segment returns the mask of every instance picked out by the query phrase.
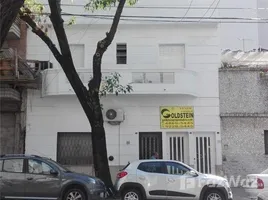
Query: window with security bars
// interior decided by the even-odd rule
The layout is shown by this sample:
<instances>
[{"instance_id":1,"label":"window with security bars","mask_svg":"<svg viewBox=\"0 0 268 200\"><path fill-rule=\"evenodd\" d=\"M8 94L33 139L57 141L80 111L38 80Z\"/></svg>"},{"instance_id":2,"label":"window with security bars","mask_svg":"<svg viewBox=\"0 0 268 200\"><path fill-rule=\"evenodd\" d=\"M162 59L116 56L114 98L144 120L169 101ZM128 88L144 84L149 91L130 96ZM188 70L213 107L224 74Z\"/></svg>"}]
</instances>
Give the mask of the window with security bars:
<instances>
[{"instance_id":1,"label":"window with security bars","mask_svg":"<svg viewBox=\"0 0 268 200\"><path fill-rule=\"evenodd\" d=\"M116 53L117 59L117 64L127 64L127 44L117 44L117 55Z\"/></svg>"},{"instance_id":2,"label":"window with security bars","mask_svg":"<svg viewBox=\"0 0 268 200\"><path fill-rule=\"evenodd\" d=\"M91 133L87 132L59 132L58 134L57 149L57 162L58 162L63 165L77 166L88 165L93 164L93 157L92 148Z\"/></svg>"}]
</instances>

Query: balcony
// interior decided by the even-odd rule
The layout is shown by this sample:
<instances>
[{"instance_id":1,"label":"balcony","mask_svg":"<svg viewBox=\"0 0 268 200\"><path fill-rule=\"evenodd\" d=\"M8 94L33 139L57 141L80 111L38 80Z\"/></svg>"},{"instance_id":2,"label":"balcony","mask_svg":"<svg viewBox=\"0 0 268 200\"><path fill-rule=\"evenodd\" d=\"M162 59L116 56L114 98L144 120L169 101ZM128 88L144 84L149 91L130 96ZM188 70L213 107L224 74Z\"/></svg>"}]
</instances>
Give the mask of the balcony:
<instances>
[{"instance_id":1,"label":"balcony","mask_svg":"<svg viewBox=\"0 0 268 200\"><path fill-rule=\"evenodd\" d=\"M13 40L20 39L21 34L20 29L20 20L21 19L17 18L16 19L12 25L10 29L6 38L8 40Z\"/></svg>"},{"instance_id":2,"label":"balcony","mask_svg":"<svg viewBox=\"0 0 268 200\"><path fill-rule=\"evenodd\" d=\"M133 88L133 92L130 94L178 94L194 96L198 96L197 91L197 78L198 74L194 71L185 69L170 70L152 69L148 70L126 69L103 70L103 76L106 76L116 71L116 72L120 73L121 77L120 84L124 85L131 84ZM42 79L42 96L59 95L70 95L74 94L73 90L62 69L48 69L43 72ZM92 76L92 71L85 69L77 69L78 73L83 83L84 83L86 87L88 82Z\"/></svg>"},{"instance_id":3,"label":"balcony","mask_svg":"<svg viewBox=\"0 0 268 200\"><path fill-rule=\"evenodd\" d=\"M17 86L32 88L38 88L40 84L39 83L40 71L41 71L40 67L36 67L37 64L38 66L38 61L27 61L21 58L18 54L16 49L8 48L10 49L3 49L0 53L0 84L16 85Z\"/></svg>"}]
</instances>

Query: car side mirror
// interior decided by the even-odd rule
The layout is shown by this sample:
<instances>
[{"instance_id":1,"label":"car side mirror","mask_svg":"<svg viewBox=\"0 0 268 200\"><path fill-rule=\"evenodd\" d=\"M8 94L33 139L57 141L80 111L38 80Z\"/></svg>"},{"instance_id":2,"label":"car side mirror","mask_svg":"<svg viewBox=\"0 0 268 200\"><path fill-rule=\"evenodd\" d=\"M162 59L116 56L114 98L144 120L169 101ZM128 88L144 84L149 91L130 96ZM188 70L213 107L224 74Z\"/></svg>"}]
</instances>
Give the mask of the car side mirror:
<instances>
[{"instance_id":1,"label":"car side mirror","mask_svg":"<svg viewBox=\"0 0 268 200\"><path fill-rule=\"evenodd\" d=\"M52 169L51 168L50 173L52 175L56 175L54 176L58 175L58 172L56 170Z\"/></svg>"},{"instance_id":2,"label":"car side mirror","mask_svg":"<svg viewBox=\"0 0 268 200\"><path fill-rule=\"evenodd\" d=\"M198 173L192 170L190 172L189 170L187 174L193 177L197 177L198 175Z\"/></svg>"}]
</instances>

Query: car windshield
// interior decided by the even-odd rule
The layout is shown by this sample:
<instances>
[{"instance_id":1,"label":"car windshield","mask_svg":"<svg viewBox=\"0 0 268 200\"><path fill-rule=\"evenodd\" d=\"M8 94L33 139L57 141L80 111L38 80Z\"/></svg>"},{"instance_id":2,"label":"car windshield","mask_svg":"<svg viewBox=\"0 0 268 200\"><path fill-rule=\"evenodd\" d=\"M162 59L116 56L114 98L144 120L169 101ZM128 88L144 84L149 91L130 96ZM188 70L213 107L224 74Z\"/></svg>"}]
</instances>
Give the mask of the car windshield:
<instances>
[{"instance_id":1,"label":"car windshield","mask_svg":"<svg viewBox=\"0 0 268 200\"><path fill-rule=\"evenodd\" d=\"M73 172L67 168L63 166L57 162L51 159L47 159L47 160L57 166L61 171L66 172Z\"/></svg>"}]
</instances>

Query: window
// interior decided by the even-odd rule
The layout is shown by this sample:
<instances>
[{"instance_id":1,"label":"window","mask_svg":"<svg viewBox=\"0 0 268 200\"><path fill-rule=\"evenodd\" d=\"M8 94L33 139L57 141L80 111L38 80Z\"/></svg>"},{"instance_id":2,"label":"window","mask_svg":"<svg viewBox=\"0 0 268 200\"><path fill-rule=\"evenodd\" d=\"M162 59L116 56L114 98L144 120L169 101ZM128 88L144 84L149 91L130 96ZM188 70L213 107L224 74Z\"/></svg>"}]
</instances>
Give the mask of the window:
<instances>
[{"instance_id":1,"label":"window","mask_svg":"<svg viewBox=\"0 0 268 200\"><path fill-rule=\"evenodd\" d=\"M2 171L3 161L4 160L0 160L0 171Z\"/></svg>"},{"instance_id":2,"label":"window","mask_svg":"<svg viewBox=\"0 0 268 200\"><path fill-rule=\"evenodd\" d=\"M4 160L3 169L3 171L8 172L22 173L23 171L23 159L7 159L9 160Z\"/></svg>"},{"instance_id":3,"label":"window","mask_svg":"<svg viewBox=\"0 0 268 200\"><path fill-rule=\"evenodd\" d=\"M265 151L265 155L268 155L268 130L265 130L264 133L264 141Z\"/></svg>"},{"instance_id":4,"label":"window","mask_svg":"<svg viewBox=\"0 0 268 200\"><path fill-rule=\"evenodd\" d=\"M162 162L143 162L145 163L141 163L138 167L139 170L150 173L162 173L164 172L163 167L163 166Z\"/></svg>"},{"instance_id":5,"label":"window","mask_svg":"<svg viewBox=\"0 0 268 200\"><path fill-rule=\"evenodd\" d=\"M76 69L77 68L85 68L84 57L85 52L84 51L84 45L82 44L72 44L71 43L70 48L72 55L73 61Z\"/></svg>"},{"instance_id":6,"label":"window","mask_svg":"<svg viewBox=\"0 0 268 200\"><path fill-rule=\"evenodd\" d=\"M127 45L125 44L117 44L117 56L116 54L117 58L117 64L127 64Z\"/></svg>"},{"instance_id":7,"label":"window","mask_svg":"<svg viewBox=\"0 0 268 200\"><path fill-rule=\"evenodd\" d=\"M93 155L92 148L91 133L87 132L61 132L59 133L58 134L57 155L57 162L58 162L63 165L69 165L73 166L82 165L88 165L93 164Z\"/></svg>"},{"instance_id":8,"label":"window","mask_svg":"<svg viewBox=\"0 0 268 200\"><path fill-rule=\"evenodd\" d=\"M35 160L30 159L29 161L28 159L28 172L34 174L50 174L50 171L53 169L50 166L45 163L41 161Z\"/></svg>"},{"instance_id":9,"label":"window","mask_svg":"<svg viewBox=\"0 0 268 200\"><path fill-rule=\"evenodd\" d=\"M178 175L184 175L186 172L191 171L189 169L180 164L172 162L167 162L166 164L167 170L167 174Z\"/></svg>"},{"instance_id":10,"label":"window","mask_svg":"<svg viewBox=\"0 0 268 200\"><path fill-rule=\"evenodd\" d=\"M159 47L159 53L160 65L163 67L167 67L167 66L171 67L175 66L175 68L184 68L185 66L185 45L181 44L160 44Z\"/></svg>"}]
</instances>

